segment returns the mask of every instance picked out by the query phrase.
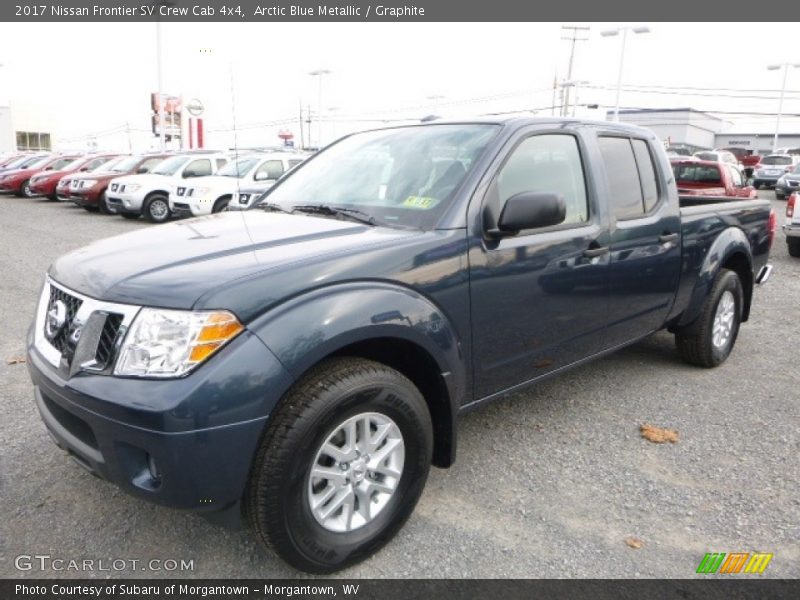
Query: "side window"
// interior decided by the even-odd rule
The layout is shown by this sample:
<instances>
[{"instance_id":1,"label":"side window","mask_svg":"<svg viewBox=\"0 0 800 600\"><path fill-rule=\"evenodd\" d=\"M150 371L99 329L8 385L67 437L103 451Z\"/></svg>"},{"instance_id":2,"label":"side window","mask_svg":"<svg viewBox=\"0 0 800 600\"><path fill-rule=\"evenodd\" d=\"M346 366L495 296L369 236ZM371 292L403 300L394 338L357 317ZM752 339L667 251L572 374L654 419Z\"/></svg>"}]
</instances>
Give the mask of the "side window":
<instances>
[{"instance_id":1,"label":"side window","mask_svg":"<svg viewBox=\"0 0 800 600\"><path fill-rule=\"evenodd\" d=\"M289 168L290 170L303 162L303 160L301 159L290 159L288 162Z\"/></svg>"},{"instance_id":2,"label":"side window","mask_svg":"<svg viewBox=\"0 0 800 600\"><path fill-rule=\"evenodd\" d=\"M219 158L215 159L217 170L221 169L223 167L228 163L227 159L223 158Z\"/></svg>"},{"instance_id":3,"label":"side window","mask_svg":"<svg viewBox=\"0 0 800 600\"><path fill-rule=\"evenodd\" d=\"M645 140L637 139L632 139L632 145L639 173L644 204L644 212L649 212L655 207L659 199L659 190L655 167L651 153Z\"/></svg>"},{"instance_id":4,"label":"side window","mask_svg":"<svg viewBox=\"0 0 800 600\"><path fill-rule=\"evenodd\" d=\"M576 138L570 135L560 134L545 134L529 137L520 143L500 170L496 180L499 199L503 204L510 197L523 192L551 192L560 194L564 197L566 205L566 217L563 223L570 224L582 223L588 221L588 204L583 167Z\"/></svg>"},{"instance_id":5,"label":"side window","mask_svg":"<svg viewBox=\"0 0 800 600\"><path fill-rule=\"evenodd\" d=\"M190 162L184 170L184 176L189 173L196 177L208 175L212 175L212 170L211 161L208 159L199 159Z\"/></svg>"},{"instance_id":6,"label":"side window","mask_svg":"<svg viewBox=\"0 0 800 600\"><path fill-rule=\"evenodd\" d=\"M632 219L643 216L644 210L643 195L631 142L628 138L621 137L599 136L598 142L609 184L609 190L611 194L611 203L616 220Z\"/></svg>"},{"instance_id":7,"label":"side window","mask_svg":"<svg viewBox=\"0 0 800 600\"><path fill-rule=\"evenodd\" d=\"M743 182L740 171L732 166L727 169L729 170L733 185L737 187L743 187Z\"/></svg>"},{"instance_id":8,"label":"side window","mask_svg":"<svg viewBox=\"0 0 800 600\"><path fill-rule=\"evenodd\" d=\"M253 178L257 181L273 180L278 179L283 174L284 170L283 164L281 160L268 160L261 165L256 171Z\"/></svg>"}]
</instances>

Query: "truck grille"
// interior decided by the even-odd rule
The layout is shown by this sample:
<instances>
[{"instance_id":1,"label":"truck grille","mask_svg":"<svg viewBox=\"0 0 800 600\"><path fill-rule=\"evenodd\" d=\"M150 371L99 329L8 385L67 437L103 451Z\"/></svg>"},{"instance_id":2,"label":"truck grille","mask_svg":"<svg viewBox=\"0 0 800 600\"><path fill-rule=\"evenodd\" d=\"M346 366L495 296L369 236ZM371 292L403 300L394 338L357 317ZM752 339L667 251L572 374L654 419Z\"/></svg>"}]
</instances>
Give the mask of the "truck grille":
<instances>
[{"instance_id":1,"label":"truck grille","mask_svg":"<svg viewBox=\"0 0 800 600\"><path fill-rule=\"evenodd\" d=\"M59 301L65 305L66 309L66 317L64 323L50 340L50 342L63 356L68 348L68 339L69 333L72 328L75 317L82 304L82 300L63 291L55 286L51 286L50 291L49 310L52 310Z\"/></svg>"},{"instance_id":2,"label":"truck grille","mask_svg":"<svg viewBox=\"0 0 800 600\"><path fill-rule=\"evenodd\" d=\"M119 314L109 314L106 319L98 341L97 349L95 355L95 360L98 368L105 368L109 366L113 359L115 354L116 344L124 316Z\"/></svg>"}]
</instances>

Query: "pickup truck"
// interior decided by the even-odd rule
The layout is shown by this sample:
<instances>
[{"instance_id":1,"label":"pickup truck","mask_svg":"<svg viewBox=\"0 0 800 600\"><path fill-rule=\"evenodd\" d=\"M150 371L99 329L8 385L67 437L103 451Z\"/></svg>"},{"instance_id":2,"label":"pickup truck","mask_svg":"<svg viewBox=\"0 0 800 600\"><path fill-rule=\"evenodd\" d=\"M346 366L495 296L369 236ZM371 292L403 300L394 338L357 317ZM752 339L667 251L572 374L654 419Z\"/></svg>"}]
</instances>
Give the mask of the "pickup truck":
<instances>
[{"instance_id":1,"label":"pickup truck","mask_svg":"<svg viewBox=\"0 0 800 600\"><path fill-rule=\"evenodd\" d=\"M746 184L738 167L723 162L688 159L673 159L671 162L679 194L684 195L722 196L726 197L754 199L758 197L756 189L752 186Z\"/></svg>"},{"instance_id":2,"label":"pickup truck","mask_svg":"<svg viewBox=\"0 0 800 600\"><path fill-rule=\"evenodd\" d=\"M411 515L432 465L448 468L455 460L458 415L666 329L675 334L678 353L691 364L713 368L726 360L751 309L755 285L766 281L777 220L766 201L679 197L670 165L653 132L626 124L563 119L517 118L460 122L433 122L352 134L323 149L277 182L255 210L214 214L102 240L58 258L48 270L26 346L35 402L52 439L84 468L136 496L166 506L196 511L219 523L249 522L259 539L297 569L329 573L365 559L388 541Z\"/></svg>"}]
</instances>

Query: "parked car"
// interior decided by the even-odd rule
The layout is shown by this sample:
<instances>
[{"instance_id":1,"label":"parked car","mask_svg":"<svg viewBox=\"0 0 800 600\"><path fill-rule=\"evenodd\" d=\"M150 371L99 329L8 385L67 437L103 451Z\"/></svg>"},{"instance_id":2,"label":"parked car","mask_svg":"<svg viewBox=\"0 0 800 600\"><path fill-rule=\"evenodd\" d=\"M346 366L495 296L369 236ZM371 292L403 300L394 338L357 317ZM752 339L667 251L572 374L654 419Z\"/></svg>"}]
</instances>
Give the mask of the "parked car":
<instances>
[{"instance_id":1,"label":"parked car","mask_svg":"<svg viewBox=\"0 0 800 600\"><path fill-rule=\"evenodd\" d=\"M734 146L732 147L716 149L719 151L724 151L731 152L736 158L744 176L744 178L748 180L752 178L754 168L760 163L760 157L755 151L739 147Z\"/></svg>"},{"instance_id":2,"label":"parked car","mask_svg":"<svg viewBox=\"0 0 800 600\"><path fill-rule=\"evenodd\" d=\"M694 160L672 160L671 163L677 187L680 194L688 195L721 196L740 198L758 198L755 188L746 184L737 166L722 162L714 162L696 159Z\"/></svg>"},{"instance_id":3,"label":"parked car","mask_svg":"<svg viewBox=\"0 0 800 600\"><path fill-rule=\"evenodd\" d=\"M792 192L787 201L786 212L786 222L784 226L784 231L786 236L788 253L794 257L800 257L800 192Z\"/></svg>"},{"instance_id":4,"label":"parked car","mask_svg":"<svg viewBox=\"0 0 800 600\"><path fill-rule=\"evenodd\" d=\"M753 175L753 186L758 190L762 185L775 186L777 182L784 174L793 170L800 160L800 156L785 154L772 154L761 158L760 163L755 167Z\"/></svg>"},{"instance_id":5,"label":"parked car","mask_svg":"<svg viewBox=\"0 0 800 600\"><path fill-rule=\"evenodd\" d=\"M699 151L694 153L693 156L699 160L717 162L729 164L738 167L739 161L735 155L732 152L724 150L716 150L712 151Z\"/></svg>"},{"instance_id":6,"label":"parked car","mask_svg":"<svg viewBox=\"0 0 800 600\"><path fill-rule=\"evenodd\" d=\"M172 187L185 183L190 179L214 174L228 163L229 156L222 153L198 151L171 156L153 167L148 173L130 175L116 178L112 180L106 193L106 204L110 212L117 213L128 219L138 219L142 214L150 222L161 223L170 219L169 194Z\"/></svg>"},{"instance_id":7,"label":"parked car","mask_svg":"<svg viewBox=\"0 0 800 600\"><path fill-rule=\"evenodd\" d=\"M31 198L37 195L31 188L31 179L40 173L45 174L50 171L58 171L75 160L78 155L65 155L49 156L35 158L22 164L19 168L4 173L0 178L0 192L13 193L24 197Z\"/></svg>"},{"instance_id":8,"label":"parked car","mask_svg":"<svg viewBox=\"0 0 800 600\"><path fill-rule=\"evenodd\" d=\"M78 157L57 169L46 169L40 173L30 178L30 189L33 194L44 196L53 201L57 200L57 187L59 183L64 177L77 173L83 173L90 172L94 169L106 163L117 156L113 154L92 154Z\"/></svg>"},{"instance_id":9,"label":"parked car","mask_svg":"<svg viewBox=\"0 0 800 600\"><path fill-rule=\"evenodd\" d=\"M678 353L689 363L711 368L725 362L750 311L755 287L769 277L768 256L777 225L768 201L679 197L663 147L650 130L625 124L551 119L517 118L470 122L435 122L353 134L332 144L282 178L270 191L264 209L211 215L98 241L59 258L49 269L29 335L27 365L33 380L35 403L54 440L88 470L151 502L198 512L220 522L235 523L245 512L259 537L295 568L328 573L365 559L393 537L416 506L432 464L445 468L455 461L457 416L479 405L630 344L665 327L676 335Z\"/></svg>"},{"instance_id":10,"label":"parked car","mask_svg":"<svg viewBox=\"0 0 800 600\"><path fill-rule=\"evenodd\" d=\"M235 209L247 208L240 203L242 197L237 195L240 188L245 185L249 190L255 187L265 190L271 186L285 173L304 161L307 156L296 152L271 153L246 155L231 162L220 170L216 175L201 177L185 185L177 184L170 194L170 209L175 216L199 216L220 212L226 208ZM237 200L232 206L231 202L235 195Z\"/></svg>"},{"instance_id":11,"label":"parked car","mask_svg":"<svg viewBox=\"0 0 800 600\"><path fill-rule=\"evenodd\" d=\"M38 162L42 162L51 156L50 154L45 154L42 153L38 154L28 154L14 158L14 159L6 163L6 166L0 168L0 177L4 175L8 174L12 171L16 171L32 165Z\"/></svg>"},{"instance_id":12,"label":"parked car","mask_svg":"<svg viewBox=\"0 0 800 600\"><path fill-rule=\"evenodd\" d=\"M89 175L104 171L108 171L118 162L125 159L125 155L117 155L92 166L90 169L85 171L81 169L63 176L57 183L55 192L57 200L64 202L71 201L70 190L72 182L85 175Z\"/></svg>"},{"instance_id":13,"label":"parked car","mask_svg":"<svg viewBox=\"0 0 800 600\"><path fill-rule=\"evenodd\" d=\"M0 171L2 171L14 168L14 165L20 164L30 157L30 153L12 153L3 157L0 161Z\"/></svg>"},{"instance_id":14,"label":"parked car","mask_svg":"<svg viewBox=\"0 0 800 600\"><path fill-rule=\"evenodd\" d=\"M796 191L800 191L800 162L794 166L793 170L787 172L780 176L775 185L775 194L777 199L783 199Z\"/></svg>"},{"instance_id":15,"label":"parked car","mask_svg":"<svg viewBox=\"0 0 800 600\"><path fill-rule=\"evenodd\" d=\"M106 215L110 212L106 202L106 196L109 186L113 179L126 175L136 175L148 173L154 167L170 156L169 154L159 153L157 154L143 154L123 157L110 168L71 178L66 200L67 199L90 212L100 211Z\"/></svg>"}]
</instances>

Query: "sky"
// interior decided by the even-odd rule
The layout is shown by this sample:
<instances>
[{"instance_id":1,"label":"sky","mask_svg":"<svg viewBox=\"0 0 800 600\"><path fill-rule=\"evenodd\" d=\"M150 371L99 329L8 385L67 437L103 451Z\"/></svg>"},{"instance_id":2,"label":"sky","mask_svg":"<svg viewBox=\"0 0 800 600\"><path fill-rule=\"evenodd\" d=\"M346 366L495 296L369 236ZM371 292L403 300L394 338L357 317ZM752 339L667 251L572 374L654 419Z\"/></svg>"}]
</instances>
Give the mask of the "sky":
<instances>
[{"instance_id":1,"label":"sky","mask_svg":"<svg viewBox=\"0 0 800 600\"><path fill-rule=\"evenodd\" d=\"M551 114L554 79L565 80L570 48L559 23L185 23L162 23L163 92L202 100L208 141L220 147L276 144L278 130L289 129L299 138L299 107L313 111L311 142L327 142L350 131L433 114L449 117L465 117L509 111L534 111L541 116ZM15 121L44 122L56 140L79 147L91 136L102 144L119 141L111 132L127 127L149 139L149 94L157 89L156 23L17 23L2 23L0 35L0 107L10 101ZM724 115L734 131L774 132L782 73L765 68L771 63L800 62L794 23L706 24L636 23L650 27L650 34L628 35L620 101L622 107L691 107L699 110L768 113L761 116ZM599 32L626 24L565 24L590 26L589 39L576 45L572 81L579 81L578 104L600 104L597 110L578 105L576 115L602 119L613 108L622 37L602 37ZM800 69L789 69L783 112L800 114ZM782 132L800 133L800 118L783 118ZM311 76L309 72L322 69L331 71L322 78Z\"/></svg>"}]
</instances>

